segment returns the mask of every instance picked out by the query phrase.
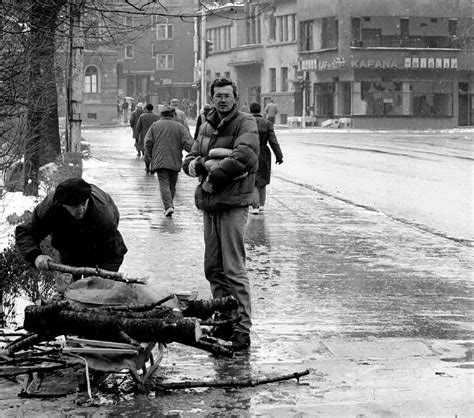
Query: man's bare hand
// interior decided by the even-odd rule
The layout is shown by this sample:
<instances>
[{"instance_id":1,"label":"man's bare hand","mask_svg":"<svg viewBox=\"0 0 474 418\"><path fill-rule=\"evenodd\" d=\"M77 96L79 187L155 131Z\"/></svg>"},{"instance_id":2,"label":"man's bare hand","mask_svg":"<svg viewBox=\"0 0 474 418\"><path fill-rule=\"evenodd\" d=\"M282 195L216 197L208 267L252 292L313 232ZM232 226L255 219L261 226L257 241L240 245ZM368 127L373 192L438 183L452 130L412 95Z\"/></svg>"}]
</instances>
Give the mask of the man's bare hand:
<instances>
[{"instance_id":1,"label":"man's bare hand","mask_svg":"<svg viewBox=\"0 0 474 418\"><path fill-rule=\"evenodd\" d=\"M38 270L43 270L41 271L49 270L49 266L48 262L51 261L55 261L48 255L39 255L35 260L35 265Z\"/></svg>"}]
</instances>

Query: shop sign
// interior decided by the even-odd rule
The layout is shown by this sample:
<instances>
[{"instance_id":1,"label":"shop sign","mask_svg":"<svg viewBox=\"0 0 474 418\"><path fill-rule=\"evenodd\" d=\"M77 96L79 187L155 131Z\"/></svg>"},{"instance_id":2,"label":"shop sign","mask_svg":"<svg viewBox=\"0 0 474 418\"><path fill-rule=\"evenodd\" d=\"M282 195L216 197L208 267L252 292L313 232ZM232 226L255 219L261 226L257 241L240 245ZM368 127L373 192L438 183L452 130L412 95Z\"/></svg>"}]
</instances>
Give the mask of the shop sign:
<instances>
[{"instance_id":1,"label":"shop sign","mask_svg":"<svg viewBox=\"0 0 474 418\"><path fill-rule=\"evenodd\" d=\"M301 70L305 71L310 70L331 70L335 69L344 68L346 63L344 57L339 56L332 59L324 60L317 59L301 60Z\"/></svg>"},{"instance_id":2,"label":"shop sign","mask_svg":"<svg viewBox=\"0 0 474 418\"><path fill-rule=\"evenodd\" d=\"M351 60L351 68L373 68L377 69L390 68L397 68L398 66L396 61L394 60L378 60L368 59L366 60Z\"/></svg>"},{"instance_id":3,"label":"shop sign","mask_svg":"<svg viewBox=\"0 0 474 418\"><path fill-rule=\"evenodd\" d=\"M433 69L457 69L457 58L423 57L406 57L404 60L404 67L412 69L426 69L424 68Z\"/></svg>"}]
</instances>

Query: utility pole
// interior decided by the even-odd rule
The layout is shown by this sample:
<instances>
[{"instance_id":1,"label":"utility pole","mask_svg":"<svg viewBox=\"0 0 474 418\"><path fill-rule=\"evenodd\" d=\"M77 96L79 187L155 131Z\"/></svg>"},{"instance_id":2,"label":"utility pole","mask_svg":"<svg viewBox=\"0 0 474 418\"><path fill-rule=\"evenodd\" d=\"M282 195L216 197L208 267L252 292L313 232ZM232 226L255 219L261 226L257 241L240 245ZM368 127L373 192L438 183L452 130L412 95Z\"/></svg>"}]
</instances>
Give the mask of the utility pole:
<instances>
[{"instance_id":1,"label":"utility pole","mask_svg":"<svg viewBox=\"0 0 474 418\"><path fill-rule=\"evenodd\" d=\"M81 15L81 3L77 4L72 2L70 8L70 33L68 77L67 108L66 152L73 153L81 153L81 134L83 91L83 60L84 42Z\"/></svg>"},{"instance_id":2,"label":"utility pole","mask_svg":"<svg viewBox=\"0 0 474 418\"><path fill-rule=\"evenodd\" d=\"M200 49L201 71L201 93L200 97L201 101L201 110L206 102L207 77L206 70L207 72L206 65L206 17L205 10L203 7L201 10L201 34L200 45L201 45Z\"/></svg>"}]
</instances>

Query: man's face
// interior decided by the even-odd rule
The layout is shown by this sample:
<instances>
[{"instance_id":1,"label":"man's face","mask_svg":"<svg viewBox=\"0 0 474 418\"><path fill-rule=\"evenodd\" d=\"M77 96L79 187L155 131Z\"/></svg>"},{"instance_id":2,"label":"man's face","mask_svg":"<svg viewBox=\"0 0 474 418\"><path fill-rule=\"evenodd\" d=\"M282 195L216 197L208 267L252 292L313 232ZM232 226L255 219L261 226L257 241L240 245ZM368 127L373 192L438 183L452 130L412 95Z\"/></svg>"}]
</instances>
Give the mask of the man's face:
<instances>
[{"instance_id":1,"label":"man's face","mask_svg":"<svg viewBox=\"0 0 474 418\"><path fill-rule=\"evenodd\" d=\"M215 87L213 96L212 101L219 114L225 115L229 113L232 109L235 104L235 99L234 95L233 86L228 85L221 87Z\"/></svg>"},{"instance_id":2,"label":"man's face","mask_svg":"<svg viewBox=\"0 0 474 418\"><path fill-rule=\"evenodd\" d=\"M83 218L87 210L88 206L89 199L87 199L87 200L83 202L76 206L64 205L63 203L63 207L76 219L79 220Z\"/></svg>"},{"instance_id":3,"label":"man's face","mask_svg":"<svg viewBox=\"0 0 474 418\"><path fill-rule=\"evenodd\" d=\"M170 105L176 107L180 106L179 105L179 101L177 100L171 100Z\"/></svg>"}]
</instances>

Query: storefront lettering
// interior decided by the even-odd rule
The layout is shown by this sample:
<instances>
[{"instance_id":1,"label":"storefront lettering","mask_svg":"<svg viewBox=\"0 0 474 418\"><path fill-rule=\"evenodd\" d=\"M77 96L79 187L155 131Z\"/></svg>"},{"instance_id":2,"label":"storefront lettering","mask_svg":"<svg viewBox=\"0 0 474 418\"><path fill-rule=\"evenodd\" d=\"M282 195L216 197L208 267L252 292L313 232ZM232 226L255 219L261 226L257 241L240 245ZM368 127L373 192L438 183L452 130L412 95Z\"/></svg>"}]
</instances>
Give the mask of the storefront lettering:
<instances>
[{"instance_id":1,"label":"storefront lettering","mask_svg":"<svg viewBox=\"0 0 474 418\"><path fill-rule=\"evenodd\" d=\"M438 58L430 57L405 57L404 60L404 68L415 69L423 69L427 68L432 69L457 69L457 58L444 58L436 57Z\"/></svg>"},{"instance_id":2,"label":"storefront lettering","mask_svg":"<svg viewBox=\"0 0 474 418\"><path fill-rule=\"evenodd\" d=\"M396 61L392 60L376 60L368 59L366 60L351 60L351 67L354 68L397 68L398 66Z\"/></svg>"},{"instance_id":3,"label":"storefront lettering","mask_svg":"<svg viewBox=\"0 0 474 418\"><path fill-rule=\"evenodd\" d=\"M332 59L326 60L313 59L309 60L301 60L301 70L307 71L308 70L329 70L343 68L345 67L345 59L339 56Z\"/></svg>"}]
</instances>

